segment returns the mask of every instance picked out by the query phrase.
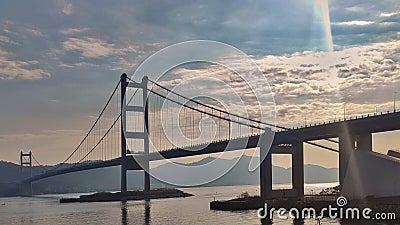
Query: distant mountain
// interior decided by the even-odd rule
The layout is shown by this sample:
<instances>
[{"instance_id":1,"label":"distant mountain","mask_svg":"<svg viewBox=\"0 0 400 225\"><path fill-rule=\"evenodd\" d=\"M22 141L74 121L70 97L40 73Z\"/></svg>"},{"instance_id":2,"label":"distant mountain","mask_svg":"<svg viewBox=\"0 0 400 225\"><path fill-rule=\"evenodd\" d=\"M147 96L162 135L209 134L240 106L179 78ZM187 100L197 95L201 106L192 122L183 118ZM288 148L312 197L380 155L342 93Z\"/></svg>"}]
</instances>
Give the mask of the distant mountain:
<instances>
[{"instance_id":1,"label":"distant mountain","mask_svg":"<svg viewBox=\"0 0 400 225\"><path fill-rule=\"evenodd\" d=\"M4 182L14 182L18 180L20 176L20 166L13 163L8 162L4 161L0 161L0 183Z\"/></svg>"},{"instance_id":2,"label":"distant mountain","mask_svg":"<svg viewBox=\"0 0 400 225\"><path fill-rule=\"evenodd\" d=\"M250 173L248 169L251 158L250 156L242 156L234 167L227 173L225 175L214 181L203 186L219 186L234 185L257 184L259 183L259 171L258 169ZM305 174L305 183L317 183L338 182L338 168L327 168L310 164L306 164L304 168ZM282 184L291 183L291 168L285 168L277 166L273 166L273 184ZM168 163L158 166L151 171L158 176L157 177L172 177L179 174L171 164ZM183 165L192 166L199 166L210 162L216 158L208 157L198 161ZM223 168L222 164L231 165L231 161L236 159L228 160L224 159L220 159L219 163ZM196 183L196 176L189 176L184 178L188 182ZM196 174L199 176L204 176L208 173L212 173L213 171L204 170L202 174Z\"/></svg>"},{"instance_id":3,"label":"distant mountain","mask_svg":"<svg viewBox=\"0 0 400 225\"><path fill-rule=\"evenodd\" d=\"M316 165L308 164L306 164L304 169L305 173L305 182L308 183L325 183L338 182L339 180L339 169L337 168L327 168Z\"/></svg>"},{"instance_id":4,"label":"distant mountain","mask_svg":"<svg viewBox=\"0 0 400 225\"><path fill-rule=\"evenodd\" d=\"M110 167L61 175L49 178L33 183L33 189L34 193L66 193L83 192L106 191L117 191L120 187L120 167ZM203 186L219 186L234 185L259 184L259 169L252 172L248 172L248 166L252 157L247 156L243 156L231 170L223 176L216 180ZM315 165L305 165L305 183L338 182L338 168L326 168ZM14 182L18 180L20 176L20 169L19 165L8 162L0 161L0 195L5 183ZM273 182L276 184L291 183L291 168L284 168L273 165ZM131 189L143 189L143 171L128 171L128 187ZM176 176L180 174L169 162L152 169L152 173L160 177ZM186 164L183 164L187 166L199 166L216 159L210 156L195 162ZM238 159L219 159L218 167L225 168L233 162L230 161ZM50 166L44 167L32 167L32 174L38 174L47 169L53 168ZM152 187L160 187L171 186L152 178L151 183ZM196 183L196 176L191 175L184 178L187 182ZM215 172L211 170L202 170L200 174L196 174L199 176Z\"/></svg>"}]
</instances>

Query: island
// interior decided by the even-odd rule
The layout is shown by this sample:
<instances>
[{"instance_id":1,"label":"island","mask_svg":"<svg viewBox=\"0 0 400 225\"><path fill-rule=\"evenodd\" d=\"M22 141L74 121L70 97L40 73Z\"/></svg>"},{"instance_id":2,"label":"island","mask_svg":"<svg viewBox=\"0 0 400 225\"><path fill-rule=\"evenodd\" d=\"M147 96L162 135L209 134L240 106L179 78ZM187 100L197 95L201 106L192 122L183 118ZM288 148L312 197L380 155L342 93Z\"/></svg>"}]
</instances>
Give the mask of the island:
<instances>
[{"instance_id":1,"label":"island","mask_svg":"<svg viewBox=\"0 0 400 225\"><path fill-rule=\"evenodd\" d=\"M139 190L135 191L129 191L125 194L121 194L121 192L101 192L93 194L87 195L82 195L78 198L61 198L60 203L84 202L104 202L115 201L138 200L156 199L167 198L183 198L187 197L194 196L193 194L187 193L177 189L167 188L162 188L158 189L154 189L149 191L143 191Z\"/></svg>"}]
</instances>

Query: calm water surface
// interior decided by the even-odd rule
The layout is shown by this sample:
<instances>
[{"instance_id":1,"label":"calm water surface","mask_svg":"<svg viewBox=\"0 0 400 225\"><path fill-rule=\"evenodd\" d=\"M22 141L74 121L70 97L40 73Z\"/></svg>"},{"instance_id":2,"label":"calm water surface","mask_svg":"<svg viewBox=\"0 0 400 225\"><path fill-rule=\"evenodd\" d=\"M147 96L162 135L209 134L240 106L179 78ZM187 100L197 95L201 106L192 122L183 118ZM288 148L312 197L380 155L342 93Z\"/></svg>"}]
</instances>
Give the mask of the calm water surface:
<instances>
[{"instance_id":1,"label":"calm water surface","mask_svg":"<svg viewBox=\"0 0 400 225\"><path fill-rule=\"evenodd\" d=\"M161 199L146 201L129 201L125 203L117 202L93 203L75 203L61 204L57 201L62 197L72 197L81 195L79 194L47 195L28 197L0 198L0 224L47 224L51 225L60 224L105 224L262 224L258 218L255 210L250 211L230 212L213 211L209 209L209 202L215 198L218 200L230 199L237 196L241 193L246 191L252 194L258 194L259 190L257 185L247 185L245 186L205 187L199 188L182 188L183 191L194 194L195 197L171 199ZM272 224L317 224L315 220L295 221L274 219ZM325 187L330 187L337 184L314 184L312 185L306 185L306 193L317 192ZM340 224L338 220L323 219L321 224ZM278 185L277 188L282 188L286 185Z\"/></svg>"}]
</instances>

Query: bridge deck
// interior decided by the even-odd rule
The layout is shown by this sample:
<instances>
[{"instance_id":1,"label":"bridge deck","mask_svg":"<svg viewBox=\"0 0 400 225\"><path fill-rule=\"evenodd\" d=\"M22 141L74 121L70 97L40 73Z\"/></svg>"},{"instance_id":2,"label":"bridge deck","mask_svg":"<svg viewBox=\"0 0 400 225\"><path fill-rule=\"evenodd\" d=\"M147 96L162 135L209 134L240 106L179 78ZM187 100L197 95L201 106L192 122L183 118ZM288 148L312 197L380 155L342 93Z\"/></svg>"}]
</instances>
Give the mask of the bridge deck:
<instances>
[{"instance_id":1,"label":"bridge deck","mask_svg":"<svg viewBox=\"0 0 400 225\"><path fill-rule=\"evenodd\" d=\"M384 132L396 130L400 129L400 112L396 112L386 114L366 117L338 122L321 124L313 126L277 132L275 134L273 145L290 143L300 141L312 141L338 137L344 132L359 134ZM207 145L201 146L192 146L184 149L180 148L164 151L157 153L150 153L149 160L152 161L166 159L179 158L207 154L216 153L226 151L232 151L258 147L259 135L254 136L245 137L211 143ZM121 158L117 158L112 160L92 163L52 171L32 177L23 182L30 182L58 175L79 171L121 165ZM129 158L128 162L129 168L133 170L140 170L141 168L133 158ZM203 150L195 150L201 148ZM140 155L137 159L140 159Z\"/></svg>"}]
</instances>

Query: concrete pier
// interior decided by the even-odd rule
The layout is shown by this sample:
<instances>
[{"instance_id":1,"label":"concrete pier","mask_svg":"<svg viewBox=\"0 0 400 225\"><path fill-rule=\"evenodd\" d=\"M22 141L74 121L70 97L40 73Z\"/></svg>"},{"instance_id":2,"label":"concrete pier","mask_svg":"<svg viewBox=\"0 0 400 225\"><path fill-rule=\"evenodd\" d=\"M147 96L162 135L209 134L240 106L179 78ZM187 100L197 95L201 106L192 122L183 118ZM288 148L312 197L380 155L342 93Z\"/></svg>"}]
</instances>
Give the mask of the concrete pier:
<instances>
[{"instance_id":1,"label":"concrete pier","mask_svg":"<svg viewBox=\"0 0 400 225\"><path fill-rule=\"evenodd\" d=\"M304 198L304 155L303 142L297 142L288 144L271 146L271 148L262 140L263 136L268 134L262 134L260 142L260 160L262 160L260 164L260 193L261 199L265 200L277 198L291 198L301 200ZM273 190L272 185L272 154L287 154L292 156L292 189L284 190Z\"/></svg>"}]
</instances>

